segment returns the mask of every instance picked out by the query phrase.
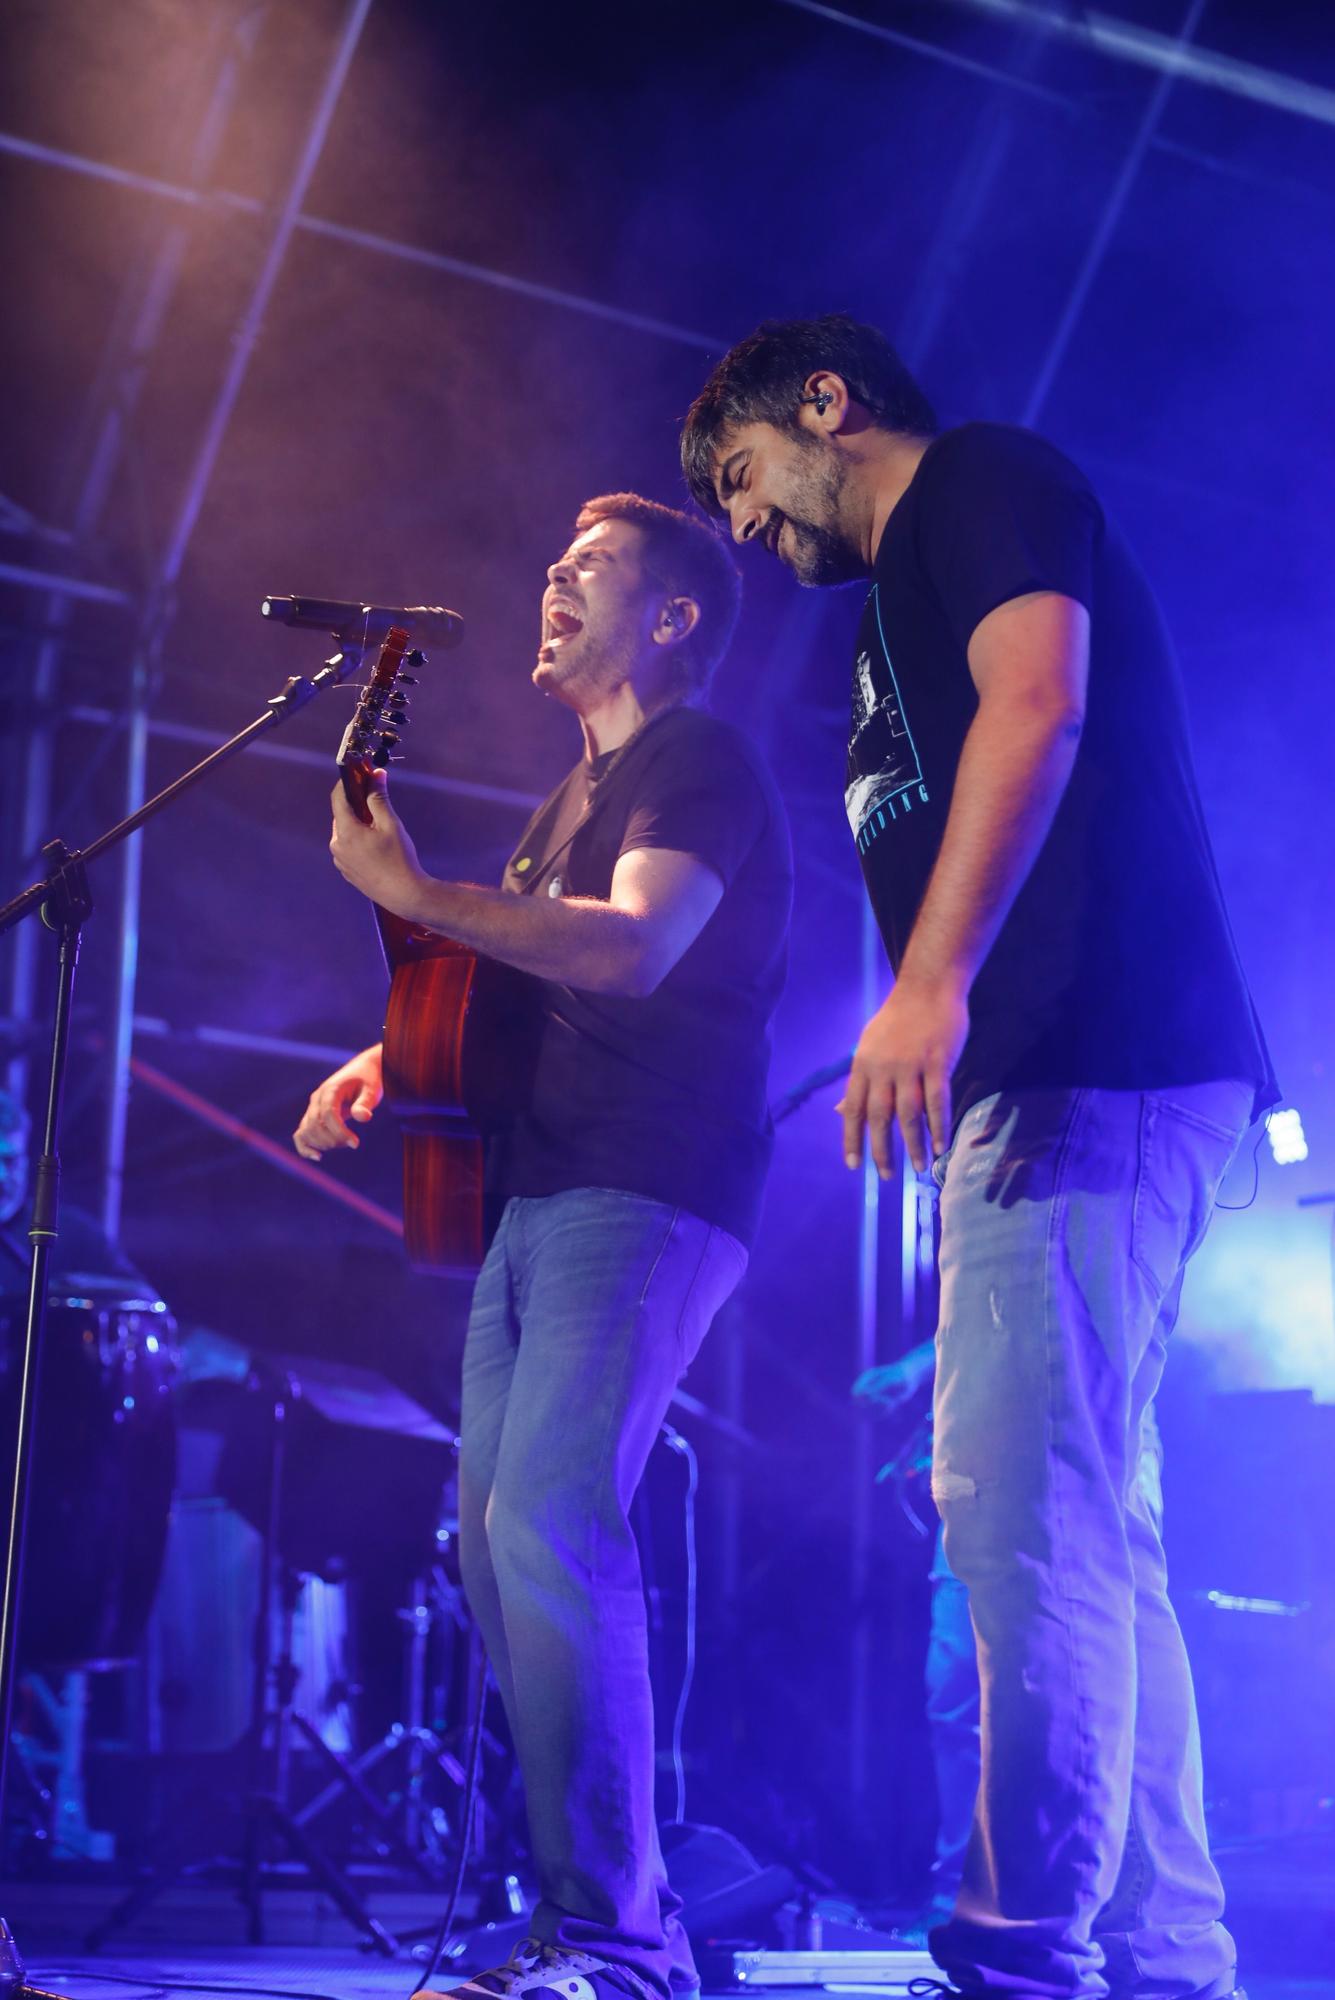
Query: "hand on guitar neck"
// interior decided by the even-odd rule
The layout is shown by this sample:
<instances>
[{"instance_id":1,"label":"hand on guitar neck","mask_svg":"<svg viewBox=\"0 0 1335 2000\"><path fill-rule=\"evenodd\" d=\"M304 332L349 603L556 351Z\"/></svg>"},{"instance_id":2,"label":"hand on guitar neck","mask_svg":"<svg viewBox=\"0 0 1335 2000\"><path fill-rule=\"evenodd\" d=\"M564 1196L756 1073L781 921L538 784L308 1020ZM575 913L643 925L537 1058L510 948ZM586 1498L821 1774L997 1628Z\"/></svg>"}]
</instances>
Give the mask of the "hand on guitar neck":
<instances>
[{"instance_id":1,"label":"hand on guitar neck","mask_svg":"<svg viewBox=\"0 0 1335 2000\"><path fill-rule=\"evenodd\" d=\"M332 800L334 820L330 844L331 855L340 874L380 908L410 922L418 921L423 892L430 879L420 865L413 841L389 801L383 772L370 774L361 793L364 803L361 811L348 799L346 779L335 787Z\"/></svg>"}]
</instances>

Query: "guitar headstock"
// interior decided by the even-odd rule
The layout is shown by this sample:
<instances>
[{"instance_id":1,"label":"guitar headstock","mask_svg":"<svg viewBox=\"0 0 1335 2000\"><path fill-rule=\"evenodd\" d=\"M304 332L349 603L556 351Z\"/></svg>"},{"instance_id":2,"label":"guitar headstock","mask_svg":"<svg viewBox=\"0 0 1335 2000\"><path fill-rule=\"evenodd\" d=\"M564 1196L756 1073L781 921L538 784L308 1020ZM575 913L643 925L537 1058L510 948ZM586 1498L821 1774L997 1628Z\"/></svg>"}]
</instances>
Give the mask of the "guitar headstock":
<instances>
[{"instance_id":1,"label":"guitar headstock","mask_svg":"<svg viewBox=\"0 0 1335 2000\"><path fill-rule=\"evenodd\" d=\"M425 655L410 646L407 629L391 626L382 644L370 679L360 692L357 708L340 744L337 761L345 792L358 818L370 825L371 816L367 800L375 771L389 765L408 719L406 689L417 684L414 669L425 663Z\"/></svg>"}]
</instances>

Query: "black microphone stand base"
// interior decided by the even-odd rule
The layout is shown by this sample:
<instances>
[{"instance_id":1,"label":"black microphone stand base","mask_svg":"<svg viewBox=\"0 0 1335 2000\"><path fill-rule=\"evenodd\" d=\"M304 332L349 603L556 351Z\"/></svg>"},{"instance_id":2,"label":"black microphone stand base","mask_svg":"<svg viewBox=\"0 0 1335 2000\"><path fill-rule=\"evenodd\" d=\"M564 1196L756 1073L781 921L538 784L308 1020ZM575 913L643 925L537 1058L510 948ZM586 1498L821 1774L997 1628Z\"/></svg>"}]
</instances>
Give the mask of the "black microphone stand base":
<instances>
[{"instance_id":1,"label":"black microphone stand base","mask_svg":"<svg viewBox=\"0 0 1335 2000\"><path fill-rule=\"evenodd\" d=\"M55 1994L27 1983L22 1960L8 1924L0 1917L0 2000L66 2000L66 1996Z\"/></svg>"},{"instance_id":2,"label":"black microphone stand base","mask_svg":"<svg viewBox=\"0 0 1335 2000\"><path fill-rule=\"evenodd\" d=\"M12 1934L7 1923L0 1917L0 1996L7 2000L22 1993L25 1977L25 1969Z\"/></svg>"}]
</instances>

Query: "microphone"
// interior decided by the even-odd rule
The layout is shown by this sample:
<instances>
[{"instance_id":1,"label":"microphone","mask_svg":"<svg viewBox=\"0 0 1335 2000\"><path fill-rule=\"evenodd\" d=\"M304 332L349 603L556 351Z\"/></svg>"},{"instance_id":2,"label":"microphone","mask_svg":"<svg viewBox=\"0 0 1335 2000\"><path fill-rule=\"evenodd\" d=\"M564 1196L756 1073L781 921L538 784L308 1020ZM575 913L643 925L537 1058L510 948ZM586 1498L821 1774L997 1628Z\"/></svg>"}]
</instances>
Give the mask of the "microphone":
<instances>
[{"instance_id":1,"label":"microphone","mask_svg":"<svg viewBox=\"0 0 1335 2000\"><path fill-rule=\"evenodd\" d=\"M326 630L347 644L368 643L381 640L392 625L404 626L436 646L451 647L462 641L465 621L459 614L439 606L417 606L390 608L356 602L289 596L268 595L262 601L261 614L275 623L295 627Z\"/></svg>"}]
</instances>

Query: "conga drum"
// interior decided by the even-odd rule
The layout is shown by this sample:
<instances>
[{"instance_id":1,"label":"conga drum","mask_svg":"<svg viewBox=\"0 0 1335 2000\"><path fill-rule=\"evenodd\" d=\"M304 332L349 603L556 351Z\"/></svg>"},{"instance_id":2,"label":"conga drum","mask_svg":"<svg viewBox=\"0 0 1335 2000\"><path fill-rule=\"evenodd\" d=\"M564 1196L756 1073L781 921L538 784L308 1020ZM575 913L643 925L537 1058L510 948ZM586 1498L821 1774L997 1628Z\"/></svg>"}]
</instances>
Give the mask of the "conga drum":
<instances>
[{"instance_id":1,"label":"conga drum","mask_svg":"<svg viewBox=\"0 0 1335 2000\"><path fill-rule=\"evenodd\" d=\"M176 1468L176 1433L172 1394L175 1324L165 1302L122 1277L60 1279L49 1299L39 1382L18 1647L23 1666L41 1669L103 1667L136 1657L160 1577ZM10 1463L17 1422L18 1378L27 1300L6 1296L0 1299L0 1406Z\"/></svg>"}]
</instances>

